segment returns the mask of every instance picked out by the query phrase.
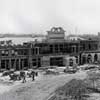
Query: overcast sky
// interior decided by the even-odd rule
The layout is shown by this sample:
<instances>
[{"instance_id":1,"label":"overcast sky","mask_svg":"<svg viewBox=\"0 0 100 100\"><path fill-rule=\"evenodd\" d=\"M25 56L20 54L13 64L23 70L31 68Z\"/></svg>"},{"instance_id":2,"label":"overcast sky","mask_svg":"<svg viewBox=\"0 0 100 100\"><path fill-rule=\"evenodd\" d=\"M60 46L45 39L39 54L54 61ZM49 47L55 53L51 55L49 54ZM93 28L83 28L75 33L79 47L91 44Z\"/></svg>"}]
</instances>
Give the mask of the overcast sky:
<instances>
[{"instance_id":1,"label":"overcast sky","mask_svg":"<svg viewBox=\"0 0 100 100\"><path fill-rule=\"evenodd\" d=\"M1 32L5 33L9 32L10 33L42 33L42 34L47 31L53 26L59 26L63 27L66 31L66 33L74 33L81 34L85 33L96 34L99 30L100 32L100 0L0 0L0 34Z\"/></svg>"}]
</instances>

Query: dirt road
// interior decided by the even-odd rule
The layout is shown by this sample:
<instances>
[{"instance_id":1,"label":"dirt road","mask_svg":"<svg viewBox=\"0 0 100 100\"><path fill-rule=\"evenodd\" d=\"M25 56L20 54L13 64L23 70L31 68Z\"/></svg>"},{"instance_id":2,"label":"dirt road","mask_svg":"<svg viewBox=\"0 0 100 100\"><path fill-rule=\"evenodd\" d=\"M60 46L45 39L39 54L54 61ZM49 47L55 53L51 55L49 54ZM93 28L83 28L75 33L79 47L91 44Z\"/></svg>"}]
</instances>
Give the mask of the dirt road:
<instances>
[{"instance_id":1,"label":"dirt road","mask_svg":"<svg viewBox=\"0 0 100 100\"><path fill-rule=\"evenodd\" d=\"M48 97L53 93L56 88L63 85L69 81L70 80L74 78L80 79L84 79L86 77L86 73L85 72L81 72L79 73L73 74L69 74L55 75L56 76L52 75L43 76L39 79L34 81L35 82L30 81L24 84L21 84L14 87L8 92L8 91L0 95L0 100L47 100Z\"/></svg>"}]
</instances>

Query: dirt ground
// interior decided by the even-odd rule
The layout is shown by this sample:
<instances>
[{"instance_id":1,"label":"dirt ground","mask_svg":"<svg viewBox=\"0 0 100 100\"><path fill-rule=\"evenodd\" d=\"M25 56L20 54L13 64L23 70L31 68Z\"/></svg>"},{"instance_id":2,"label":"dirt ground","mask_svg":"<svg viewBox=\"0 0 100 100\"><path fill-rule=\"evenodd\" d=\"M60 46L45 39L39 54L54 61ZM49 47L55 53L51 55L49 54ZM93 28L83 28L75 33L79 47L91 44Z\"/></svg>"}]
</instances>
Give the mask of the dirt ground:
<instances>
[{"instance_id":1,"label":"dirt ground","mask_svg":"<svg viewBox=\"0 0 100 100\"><path fill-rule=\"evenodd\" d=\"M13 84L14 85L10 85L6 87L6 84L5 87L2 87L2 84L0 88L2 92L0 92L0 100L47 100L57 87L64 85L64 84L74 78L80 79L84 79L86 77L86 73L84 72L79 72L75 74L69 74L53 75L39 75L37 79L36 77L36 80L32 82L33 81L29 80L25 83L18 82Z\"/></svg>"}]
</instances>

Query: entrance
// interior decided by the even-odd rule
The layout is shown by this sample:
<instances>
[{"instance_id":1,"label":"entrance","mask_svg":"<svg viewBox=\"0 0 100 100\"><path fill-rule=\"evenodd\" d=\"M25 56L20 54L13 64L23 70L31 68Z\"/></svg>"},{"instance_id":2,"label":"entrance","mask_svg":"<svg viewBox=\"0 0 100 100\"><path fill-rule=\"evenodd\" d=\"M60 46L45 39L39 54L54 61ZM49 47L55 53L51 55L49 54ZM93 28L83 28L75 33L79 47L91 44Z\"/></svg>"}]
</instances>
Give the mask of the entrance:
<instances>
[{"instance_id":1,"label":"entrance","mask_svg":"<svg viewBox=\"0 0 100 100\"><path fill-rule=\"evenodd\" d=\"M20 70L19 59L16 59L16 70Z\"/></svg>"},{"instance_id":2,"label":"entrance","mask_svg":"<svg viewBox=\"0 0 100 100\"><path fill-rule=\"evenodd\" d=\"M83 54L82 60L82 64L86 64L87 60L86 56L84 55Z\"/></svg>"},{"instance_id":3,"label":"entrance","mask_svg":"<svg viewBox=\"0 0 100 100\"><path fill-rule=\"evenodd\" d=\"M88 54L87 58L87 62L90 63L92 63L92 55L90 54Z\"/></svg>"},{"instance_id":4,"label":"entrance","mask_svg":"<svg viewBox=\"0 0 100 100\"><path fill-rule=\"evenodd\" d=\"M54 58L50 58L50 66L64 66L63 63L63 57L52 57Z\"/></svg>"}]
</instances>

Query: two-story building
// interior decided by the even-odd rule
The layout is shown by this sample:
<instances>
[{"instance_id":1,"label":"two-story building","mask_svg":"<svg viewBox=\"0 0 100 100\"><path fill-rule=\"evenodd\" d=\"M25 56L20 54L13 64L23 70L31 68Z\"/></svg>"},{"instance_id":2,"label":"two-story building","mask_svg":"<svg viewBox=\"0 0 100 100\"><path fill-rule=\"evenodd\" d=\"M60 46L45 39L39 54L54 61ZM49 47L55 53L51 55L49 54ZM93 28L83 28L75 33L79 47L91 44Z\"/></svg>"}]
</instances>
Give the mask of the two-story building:
<instances>
[{"instance_id":1,"label":"two-story building","mask_svg":"<svg viewBox=\"0 0 100 100\"><path fill-rule=\"evenodd\" d=\"M97 40L90 40L92 39L85 40L66 40L65 37L65 31L60 27L54 27L49 31L47 31L47 35L46 38L41 41L36 40L32 42L27 43L29 42L22 44L24 45L11 45L13 44L5 45L0 45L0 69L13 69L20 70L20 69L44 67L53 66L71 66L79 64L92 63L100 60L100 53L98 49L98 45L99 41Z\"/></svg>"}]
</instances>

